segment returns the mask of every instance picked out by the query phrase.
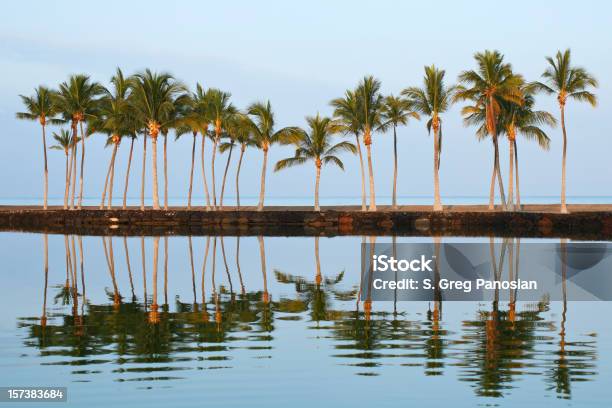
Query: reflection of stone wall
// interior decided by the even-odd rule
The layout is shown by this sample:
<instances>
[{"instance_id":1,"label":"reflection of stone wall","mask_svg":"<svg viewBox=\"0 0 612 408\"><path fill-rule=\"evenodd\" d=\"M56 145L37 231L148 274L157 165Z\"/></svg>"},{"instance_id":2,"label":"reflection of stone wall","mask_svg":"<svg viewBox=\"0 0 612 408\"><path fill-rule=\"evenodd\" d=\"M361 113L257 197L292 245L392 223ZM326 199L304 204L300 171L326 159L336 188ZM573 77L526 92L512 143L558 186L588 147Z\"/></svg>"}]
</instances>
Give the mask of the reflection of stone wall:
<instances>
[{"instance_id":1,"label":"reflection of stone wall","mask_svg":"<svg viewBox=\"0 0 612 408\"><path fill-rule=\"evenodd\" d=\"M395 211L364 212L357 210L326 210L319 212L308 210L267 210L262 212L247 210L236 211L168 210L72 210L4 209L0 211L0 230L15 230L57 233L137 235L159 235L168 234L195 235L211 233L233 235L406 235L433 235L477 236L493 234L500 236L546 237L568 237L578 239L612 239L612 212L605 211L591 212L574 212L567 214L536 212L452 212L438 213L414 211Z\"/></svg>"}]
</instances>

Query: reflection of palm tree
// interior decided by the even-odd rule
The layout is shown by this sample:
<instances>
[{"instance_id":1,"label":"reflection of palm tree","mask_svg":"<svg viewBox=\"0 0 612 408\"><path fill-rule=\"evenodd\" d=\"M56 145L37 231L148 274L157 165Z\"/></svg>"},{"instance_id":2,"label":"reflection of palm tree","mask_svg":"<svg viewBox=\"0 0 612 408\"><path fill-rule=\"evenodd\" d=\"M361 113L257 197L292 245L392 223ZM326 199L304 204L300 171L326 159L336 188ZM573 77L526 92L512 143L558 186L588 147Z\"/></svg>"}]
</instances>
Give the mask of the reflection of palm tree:
<instances>
[{"instance_id":1,"label":"reflection of palm tree","mask_svg":"<svg viewBox=\"0 0 612 408\"><path fill-rule=\"evenodd\" d=\"M246 293L240 266L240 254L239 256L240 248L240 236L236 236L236 265L239 277L241 288L241 295L245 295L245 293Z\"/></svg>"},{"instance_id":2,"label":"reflection of palm tree","mask_svg":"<svg viewBox=\"0 0 612 408\"><path fill-rule=\"evenodd\" d=\"M127 243L127 238L128 237L124 236L124 246L126 261L129 278L132 296L132 302L136 302L136 296L134 291L134 287L132 274L129 256L129 253Z\"/></svg>"},{"instance_id":3,"label":"reflection of palm tree","mask_svg":"<svg viewBox=\"0 0 612 408\"><path fill-rule=\"evenodd\" d=\"M108 249L107 248L106 238L102 236L105 256L107 264L111 277L113 288L113 304L116 309L118 309L121 303L121 296L119 292L115 274L115 269L113 249L112 242L112 237L109 236L108 239L109 240Z\"/></svg>"},{"instance_id":4,"label":"reflection of palm tree","mask_svg":"<svg viewBox=\"0 0 612 408\"><path fill-rule=\"evenodd\" d=\"M232 297L234 296L233 287L231 277L229 269L227 262L225 250L223 237L221 235L220 239L222 256L224 264L224 265L228 279L229 286L230 288L230 292ZM222 204L220 200L220 205Z\"/></svg>"},{"instance_id":5,"label":"reflection of palm tree","mask_svg":"<svg viewBox=\"0 0 612 408\"><path fill-rule=\"evenodd\" d=\"M168 237L164 235L164 308L167 309L168 307L168 252Z\"/></svg>"},{"instance_id":6,"label":"reflection of palm tree","mask_svg":"<svg viewBox=\"0 0 612 408\"><path fill-rule=\"evenodd\" d=\"M41 323L41 328L42 326L43 330L46 325L47 321L46 312L47 292L48 282L48 269L49 271L48 262L48 235L44 234L43 238L44 242L44 269L45 281L44 285L43 304L42 314L40 319Z\"/></svg>"},{"instance_id":7,"label":"reflection of palm tree","mask_svg":"<svg viewBox=\"0 0 612 408\"><path fill-rule=\"evenodd\" d=\"M147 290L146 265L145 242L144 236L141 236L141 259L142 263L143 285L143 300L145 312L147 309L147 305L148 301L147 296Z\"/></svg>"},{"instance_id":8,"label":"reflection of palm tree","mask_svg":"<svg viewBox=\"0 0 612 408\"><path fill-rule=\"evenodd\" d=\"M206 236L206 243L203 263L202 268L201 288L202 300L202 320L206 322L210 319L207 311L206 301L205 282L205 275L208 256L210 243L210 236Z\"/></svg>"},{"instance_id":9,"label":"reflection of palm tree","mask_svg":"<svg viewBox=\"0 0 612 408\"><path fill-rule=\"evenodd\" d=\"M270 303L270 298L267 287L266 261L265 254L265 249L263 236L259 235L258 238L260 253L261 267L263 278L263 290L262 301L266 304Z\"/></svg>"},{"instance_id":10,"label":"reflection of palm tree","mask_svg":"<svg viewBox=\"0 0 612 408\"><path fill-rule=\"evenodd\" d=\"M189 249L190 263L192 279L193 304L197 304L197 298L195 282L195 276L194 259L193 254L192 237L188 235L188 243Z\"/></svg>"},{"instance_id":11,"label":"reflection of palm tree","mask_svg":"<svg viewBox=\"0 0 612 408\"><path fill-rule=\"evenodd\" d=\"M158 312L157 293L157 285L158 265L159 243L160 237L156 236L153 240L153 295L152 300L151 307L148 318L149 322L153 324L158 324L160 321Z\"/></svg>"}]
</instances>

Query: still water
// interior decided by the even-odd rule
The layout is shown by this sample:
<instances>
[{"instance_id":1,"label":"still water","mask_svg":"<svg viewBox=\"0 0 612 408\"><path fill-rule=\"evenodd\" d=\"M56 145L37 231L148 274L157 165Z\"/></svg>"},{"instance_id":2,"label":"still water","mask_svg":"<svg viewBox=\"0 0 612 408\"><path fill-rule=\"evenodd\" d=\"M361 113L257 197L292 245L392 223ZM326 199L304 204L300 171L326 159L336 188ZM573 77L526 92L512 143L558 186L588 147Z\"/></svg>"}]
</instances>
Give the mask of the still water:
<instances>
[{"instance_id":1,"label":"still water","mask_svg":"<svg viewBox=\"0 0 612 408\"><path fill-rule=\"evenodd\" d=\"M612 397L612 326L609 319L612 309L610 302L509 302L373 302L369 305L359 301L362 237L315 238L311 237L103 237L0 233L0 254L3 284L0 299L0 386L67 386L69 406L212 406L252 407L257 406L398 406L416 402L420 406L608 406ZM480 240L444 237L444 241L471 242ZM428 239L401 237L396 242L424 241ZM376 242L391 242L391 237L377 237Z\"/></svg>"}]
</instances>

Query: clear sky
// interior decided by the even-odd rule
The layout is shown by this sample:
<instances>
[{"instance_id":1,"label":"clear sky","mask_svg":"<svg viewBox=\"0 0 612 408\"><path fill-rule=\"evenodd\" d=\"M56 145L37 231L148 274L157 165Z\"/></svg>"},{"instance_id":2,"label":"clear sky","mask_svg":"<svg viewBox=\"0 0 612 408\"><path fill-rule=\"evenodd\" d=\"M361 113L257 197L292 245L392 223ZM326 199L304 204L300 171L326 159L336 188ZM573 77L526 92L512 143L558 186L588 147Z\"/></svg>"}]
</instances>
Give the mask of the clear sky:
<instances>
[{"instance_id":1,"label":"clear sky","mask_svg":"<svg viewBox=\"0 0 612 408\"><path fill-rule=\"evenodd\" d=\"M568 195L612 195L610 162L612 102L611 5L603 1L515 1L502 6L490 1L441 1L433 2L367 1L308 1L240 1L224 2L110 1L91 3L71 1L45 2L22 1L5 3L0 20L0 127L3 136L0 154L0 198L37 197L42 193L40 130L36 124L17 121L14 113L22 109L18 94L31 94L34 87L43 84L53 87L73 73L86 73L106 84L118 65L128 74L146 68L169 71L192 87L197 82L231 91L234 104L241 108L256 100L270 99L280 125L304 125L304 115L331 114L329 101L357 83L364 74L373 74L383 82L383 92L398 94L404 87L421 84L424 65L433 63L447 70L447 83L452 84L462 70L474 68L473 52L498 48L518 72L535 81L546 67L544 57L570 46L575 64L584 66L600 81L598 108L570 102L566 114L568 134ZM446 114L441 171L441 195L487 195L493 153L490 142L477 142L472 128L463 127L458 105ZM432 140L427 134L423 120L399 129L399 195L432 195ZM522 195L557 195L560 187L561 130L551 129L552 147L547 153L531 142L519 140ZM313 188L314 165L268 174L268 196L311 196ZM323 169L321 196L361 194L357 156L344 156L346 171ZM88 140L85 195L99 195L111 149L103 149L104 137L97 134ZM170 196L185 196L187 188L190 139L169 143ZM376 133L373 146L377 195L391 195L392 135ZM247 152L241 194L257 195L261 152L254 150ZM50 151L50 195L63 196L63 153ZM559 115L554 98L542 94L537 100L538 107ZM123 144L118 157L118 179L123 179L128 147ZM292 155L291 148L272 148L271 162ZM502 174L507 178L507 142L502 142ZM137 195L137 179L141 163L136 155L132 195Z\"/></svg>"}]
</instances>

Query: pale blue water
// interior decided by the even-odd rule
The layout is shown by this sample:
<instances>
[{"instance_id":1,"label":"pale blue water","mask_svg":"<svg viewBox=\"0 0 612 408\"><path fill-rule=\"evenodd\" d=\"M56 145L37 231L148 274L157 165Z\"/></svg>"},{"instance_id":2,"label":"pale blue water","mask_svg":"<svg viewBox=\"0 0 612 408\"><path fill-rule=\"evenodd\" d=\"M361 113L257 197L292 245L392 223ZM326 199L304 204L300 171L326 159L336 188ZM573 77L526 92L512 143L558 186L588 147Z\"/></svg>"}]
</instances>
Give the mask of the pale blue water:
<instances>
[{"instance_id":1,"label":"pale blue water","mask_svg":"<svg viewBox=\"0 0 612 408\"><path fill-rule=\"evenodd\" d=\"M291 196L270 196L265 199L266 205L313 205L313 198L308 196L295 197ZM448 205L475 204L488 205L489 196L442 196L442 203ZM320 205L361 205L361 196L321 196ZM570 204L612 204L612 196L568 196L566 201ZM0 205L41 205L43 199L39 197L14 197L8 198L0 197ZM430 205L434 202L432 196L398 196L398 205ZM555 204L560 202L560 196L539 196L534 195L521 197L522 204L544 204L551 203ZM187 197L169 197L169 206L185 206L187 202ZM259 196L241 196L241 205L257 205ZM377 205L391 205L391 196L377 195ZM84 205L100 205L100 197L84 197L83 201ZM63 205L63 196L49 197L49 205ZM204 205L206 199L202 196L193 196L193 205ZM136 206L140 204L140 197L128 197L127 204ZM235 196L227 195L224 200L227 205L235 205L236 201ZM120 206L122 202L122 195L113 197L113 205ZM146 205L151 205L152 197L146 197ZM497 203L500 197L496 197Z\"/></svg>"},{"instance_id":2,"label":"pale blue water","mask_svg":"<svg viewBox=\"0 0 612 408\"><path fill-rule=\"evenodd\" d=\"M144 269L141 237L126 238L130 264L128 269L123 237L112 237L113 259L107 264L103 243L110 252L111 239L83 236L83 269L80 264L79 237L49 236L49 266L46 285L42 234L0 233L0 255L3 281L0 299L0 386L68 386L69 406L171 407L178 406L248 407L377 406L513 406L528 407L585 406L608 407L612 396L612 346L611 303L569 302L564 314L563 303L519 303L514 323L509 315L507 303L500 304L496 315L491 303L443 302L439 320L434 313L435 305L424 302L398 303L396 315L390 302L374 302L370 317L356 300L359 278L361 237L319 238L321 285L317 286L315 237L264 237L266 268L262 269L258 238L241 237L238 272L235 237L210 238L207 262L202 282L206 237L192 237L193 272L188 237L169 237L166 280L164 238L159 239L157 293L154 289L154 237L145 237ZM77 267L67 275L66 243ZM160 304L156 323L151 303ZM443 238L450 241L465 242L479 239ZM397 242L425 240L406 237ZM376 242L389 242L391 238L379 237ZM45 313L47 320L43 328L41 317Z\"/></svg>"}]
</instances>

